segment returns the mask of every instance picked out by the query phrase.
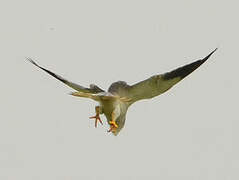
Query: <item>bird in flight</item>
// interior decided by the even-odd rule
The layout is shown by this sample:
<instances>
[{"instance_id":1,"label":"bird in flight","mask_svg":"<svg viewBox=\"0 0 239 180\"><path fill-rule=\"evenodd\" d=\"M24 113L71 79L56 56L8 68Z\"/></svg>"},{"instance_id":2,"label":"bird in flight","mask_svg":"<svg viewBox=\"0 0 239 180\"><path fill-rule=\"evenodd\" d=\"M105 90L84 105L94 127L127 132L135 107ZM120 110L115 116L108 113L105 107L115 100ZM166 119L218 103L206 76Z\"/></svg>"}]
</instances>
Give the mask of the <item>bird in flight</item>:
<instances>
[{"instance_id":1,"label":"bird in flight","mask_svg":"<svg viewBox=\"0 0 239 180\"><path fill-rule=\"evenodd\" d=\"M70 95L92 99L98 102L99 106L95 106L95 111L96 115L89 118L95 119L95 127L97 127L98 122L103 124L99 114L104 114L110 127L108 131L114 133L112 134L117 135L124 126L126 118L126 114L129 107L134 103L140 100L146 99L150 99L159 95L165 92L195 70L207 60L217 49L216 49L204 58L198 60L169 72L162 74L155 75L147 79L137 83L133 85L129 85L123 81L119 81L112 83L107 91L105 91L96 85L92 84L87 88L67 80L64 78L39 65L30 58L26 58L31 63L44 71L62 82L77 91L70 93Z\"/></svg>"}]
</instances>

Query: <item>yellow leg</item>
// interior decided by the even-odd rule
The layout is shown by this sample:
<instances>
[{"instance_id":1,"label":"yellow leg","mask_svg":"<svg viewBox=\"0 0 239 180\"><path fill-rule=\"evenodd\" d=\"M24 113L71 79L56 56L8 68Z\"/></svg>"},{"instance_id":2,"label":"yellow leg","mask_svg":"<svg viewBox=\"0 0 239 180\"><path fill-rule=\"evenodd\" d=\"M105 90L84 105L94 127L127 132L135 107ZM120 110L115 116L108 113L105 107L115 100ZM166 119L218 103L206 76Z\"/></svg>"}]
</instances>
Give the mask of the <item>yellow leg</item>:
<instances>
[{"instance_id":1,"label":"yellow leg","mask_svg":"<svg viewBox=\"0 0 239 180\"><path fill-rule=\"evenodd\" d=\"M101 107L97 106L95 108L96 115L89 118L91 119L95 119L95 127L97 127L97 123L98 121L103 125L102 121L101 120L99 114L100 116L100 108Z\"/></svg>"},{"instance_id":2,"label":"yellow leg","mask_svg":"<svg viewBox=\"0 0 239 180\"><path fill-rule=\"evenodd\" d=\"M109 132L115 132L118 127L117 123L116 125L115 117L115 113L113 111L112 114L112 119L110 122L109 120L110 128L108 131Z\"/></svg>"}]
</instances>

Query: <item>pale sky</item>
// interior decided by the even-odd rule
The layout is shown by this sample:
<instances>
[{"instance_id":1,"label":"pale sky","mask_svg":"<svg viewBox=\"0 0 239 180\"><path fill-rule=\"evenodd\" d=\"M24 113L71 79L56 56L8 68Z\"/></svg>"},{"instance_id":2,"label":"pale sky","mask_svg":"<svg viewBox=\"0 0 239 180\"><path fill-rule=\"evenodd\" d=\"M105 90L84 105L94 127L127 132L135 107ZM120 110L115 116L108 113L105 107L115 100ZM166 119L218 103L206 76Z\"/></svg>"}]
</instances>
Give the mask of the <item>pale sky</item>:
<instances>
[{"instance_id":1,"label":"pale sky","mask_svg":"<svg viewBox=\"0 0 239 180\"><path fill-rule=\"evenodd\" d=\"M194 0L169 1L114 0L63 1L49 0L33 1L27 0L3 1L0 7L0 35L1 61L0 126L0 179L9 180L76 180L80 179L93 180L117 180L121 179L132 180L140 179L189 180L232 180L239 179L239 135L238 100L239 85L237 80L239 63L238 48L239 16L238 1ZM117 137L106 132L108 128L105 117L101 115L104 125L94 129L94 121L87 118L93 115L96 102L69 96L70 88L25 61L25 57L30 57L43 66L74 82L84 86L94 83L107 90L113 81L124 80L132 84L154 75L166 72L204 57L217 47L218 51L202 66L166 93L153 99L136 103L129 109L125 126Z\"/></svg>"}]
</instances>

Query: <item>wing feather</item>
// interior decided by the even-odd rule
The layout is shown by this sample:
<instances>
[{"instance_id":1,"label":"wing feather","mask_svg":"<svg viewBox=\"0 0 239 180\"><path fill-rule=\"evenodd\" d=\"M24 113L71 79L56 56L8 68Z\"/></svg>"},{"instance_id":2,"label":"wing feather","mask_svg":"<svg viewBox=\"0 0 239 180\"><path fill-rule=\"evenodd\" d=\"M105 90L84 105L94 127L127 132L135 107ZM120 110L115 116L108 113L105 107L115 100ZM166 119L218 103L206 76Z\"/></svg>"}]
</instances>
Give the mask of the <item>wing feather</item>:
<instances>
[{"instance_id":1,"label":"wing feather","mask_svg":"<svg viewBox=\"0 0 239 180\"><path fill-rule=\"evenodd\" d=\"M162 74L153 76L132 86L127 86L126 90L127 94L126 96L132 100L131 104L132 103L143 99L149 99L159 95L165 92L171 88L173 86L183 79L195 70L207 60L217 49L213 50L209 55L204 58L176 69L170 72L169 72Z\"/></svg>"},{"instance_id":2,"label":"wing feather","mask_svg":"<svg viewBox=\"0 0 239 180\"><path fill-rule=\"evenodd\" d=\"M75 83L69 81L59 75L58 75L47 69L38 65L37 63L30 58L28 58L26 59L34 65L41 69L55 78L72 88L76 90L77 91L87 93L95 93L104 92L104 90L103 90L97 86L92 84L91 83L90 88L86 88L82 86Z\"/></svg>"}]
</instances>

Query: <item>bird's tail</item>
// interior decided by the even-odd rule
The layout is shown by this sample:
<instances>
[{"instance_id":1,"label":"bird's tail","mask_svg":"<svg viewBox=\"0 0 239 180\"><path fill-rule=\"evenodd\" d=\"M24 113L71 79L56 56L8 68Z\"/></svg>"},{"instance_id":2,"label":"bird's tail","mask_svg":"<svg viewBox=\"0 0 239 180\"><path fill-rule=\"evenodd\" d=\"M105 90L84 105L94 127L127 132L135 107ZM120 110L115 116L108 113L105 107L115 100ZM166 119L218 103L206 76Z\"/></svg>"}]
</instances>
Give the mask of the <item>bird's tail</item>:
<instances>
[{"instance_id":1,"label":"bird's tail","mask_svg":"<svg viewBox=\"0 0 239 180\"><path fill-rule=\"evenodd\" d=\"M99 101L99 97L94 95L95 94L90 93L78 92L71 92L70 95L80 97L89 98L95 100L95 101Z\"/></svg>"},{"instance_id":2,"label":"bird's tail","mask_svg":"<svg viewBox=\"0 0 239 180\"><path fill-rule=\"evenodd\" d=\"M112 96L99 95L91 93L77 92L71 92L70 95L80 97L88 98L92 99L96 101L105 100L116 100L116 99L120 100L124 102L130 102L131 100L131 99L126 97Z\"/></svg>"}]
</instances>

